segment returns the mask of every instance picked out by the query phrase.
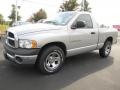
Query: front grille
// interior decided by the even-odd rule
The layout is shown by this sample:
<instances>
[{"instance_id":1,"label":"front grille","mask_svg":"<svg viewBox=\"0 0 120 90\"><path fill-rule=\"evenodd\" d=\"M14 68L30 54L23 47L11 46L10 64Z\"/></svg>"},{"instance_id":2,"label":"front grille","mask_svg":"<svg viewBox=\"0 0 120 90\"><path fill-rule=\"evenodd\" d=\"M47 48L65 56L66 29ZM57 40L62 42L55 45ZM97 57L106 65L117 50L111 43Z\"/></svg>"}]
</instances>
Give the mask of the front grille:
<instances>
[{"instance_id":1,"label":"front grille","mask_svg":"<svg viewBox=\"0 0 120 90\"><path fill-rule=\"evenodd\" d=\"M10 32L8 32L7 37L7 42L10 46L15 47L15 41L14 34Z\"/></svg>"}]
</instances>

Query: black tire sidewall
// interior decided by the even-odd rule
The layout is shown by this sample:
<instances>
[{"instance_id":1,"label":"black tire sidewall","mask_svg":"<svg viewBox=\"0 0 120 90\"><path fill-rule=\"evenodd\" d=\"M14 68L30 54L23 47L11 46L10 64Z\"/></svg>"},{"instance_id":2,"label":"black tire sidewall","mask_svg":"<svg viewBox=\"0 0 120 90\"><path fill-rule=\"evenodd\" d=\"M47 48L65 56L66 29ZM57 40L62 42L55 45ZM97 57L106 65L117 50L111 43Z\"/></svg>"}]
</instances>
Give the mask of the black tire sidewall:
<instances>
[{"instance_id":1,"label":"black tire sidewall","mask_svg":"<svg viewBox=\"0 0 120 90\"><path fill-rule=\"evenodd\" d=\"M57 72L62 68L65 58L65 55L63 51L60 47L56 46L49 46L45 48L44 51L43 51L38 59L38 61L37 65L39 70L43 73L49 74ZM59 52L60 53L62 58L63 58L60 62L60 66L59 64L58 68L54 69L56 70L51 71L47 69L45 65L46 59L46 57L52 52Z\"/></svg>"},{"instance_id":2,"label":"black tire sidewall","mask_svg":"<svg viewBox=\"0 0 120 90\"><path fill-rule=\"evenodd\" d=\"M108 57L109 56L111 52L112 42L108 41L106 41L104 45L99 51L101 57ZM110 51L107 55L105 52L106 50L106 46L109 45L110 45Z\"/></svg>"}]
</instances>

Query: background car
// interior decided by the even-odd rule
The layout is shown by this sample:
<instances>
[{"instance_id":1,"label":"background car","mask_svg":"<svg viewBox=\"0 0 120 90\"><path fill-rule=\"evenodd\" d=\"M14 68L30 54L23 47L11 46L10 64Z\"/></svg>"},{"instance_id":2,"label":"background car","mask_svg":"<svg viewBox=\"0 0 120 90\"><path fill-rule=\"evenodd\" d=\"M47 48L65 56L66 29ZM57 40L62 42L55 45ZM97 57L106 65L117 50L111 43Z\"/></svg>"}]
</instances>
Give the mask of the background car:
<instances>
[{"instance_id":1,"label":"background car","mask_svg":"<svg viewBox=\"0 0 120 90\"><path fill-rule=\"evenodd\" d=\"M14 22L12 25L12 27L17 26L28 24L30 24L30 22L17 21L18 22Z\"/></svg>"},{"instance_id":2,"label":"background car","mask_svg":"<svg viewBox=\"0 0 120 90\"><path fill-rule=\"evenodd\" d=\"M36 23L43 23L45 20L46 19L41 19Z\"/></svg>"}]
</instances>

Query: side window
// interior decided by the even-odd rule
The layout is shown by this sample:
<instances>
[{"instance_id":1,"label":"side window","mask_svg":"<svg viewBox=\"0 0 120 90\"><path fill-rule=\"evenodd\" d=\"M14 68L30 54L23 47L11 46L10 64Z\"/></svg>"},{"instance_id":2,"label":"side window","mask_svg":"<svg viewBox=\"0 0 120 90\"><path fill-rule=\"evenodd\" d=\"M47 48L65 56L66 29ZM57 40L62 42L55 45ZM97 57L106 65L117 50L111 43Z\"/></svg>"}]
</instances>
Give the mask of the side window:
<instances>
[{"instance_id":1,"label":"side window","mask_svg":"<svg viewBox=\"0 0 120 90\"><path fill-rule=\"evenodd\" d=\"M77 21L81 21L85 22L86 25L85 28L93 28L93 23L90 15L88 14L81 14L77 19Z\"/></svg>"}]
</instances>

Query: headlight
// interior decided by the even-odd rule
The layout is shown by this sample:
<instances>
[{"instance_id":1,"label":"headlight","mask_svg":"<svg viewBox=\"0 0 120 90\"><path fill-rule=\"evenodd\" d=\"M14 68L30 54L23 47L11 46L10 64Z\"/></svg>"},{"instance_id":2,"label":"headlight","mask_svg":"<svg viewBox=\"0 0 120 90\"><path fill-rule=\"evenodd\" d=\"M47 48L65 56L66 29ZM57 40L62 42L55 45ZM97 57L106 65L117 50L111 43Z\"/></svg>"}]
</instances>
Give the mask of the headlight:
<instances>
[{"instance_id":1,"label":"headlight","mask_svg":"<svg viewBox=\"0 0 120 90\"><path fill-rule=\"evenodd\" d=\"M20 39L19 42L19 47L22 48L37 48L37 42L34 40L28 40Z\"/></svg>"}]
</instances>

